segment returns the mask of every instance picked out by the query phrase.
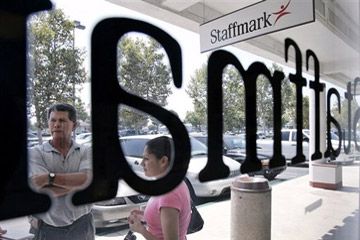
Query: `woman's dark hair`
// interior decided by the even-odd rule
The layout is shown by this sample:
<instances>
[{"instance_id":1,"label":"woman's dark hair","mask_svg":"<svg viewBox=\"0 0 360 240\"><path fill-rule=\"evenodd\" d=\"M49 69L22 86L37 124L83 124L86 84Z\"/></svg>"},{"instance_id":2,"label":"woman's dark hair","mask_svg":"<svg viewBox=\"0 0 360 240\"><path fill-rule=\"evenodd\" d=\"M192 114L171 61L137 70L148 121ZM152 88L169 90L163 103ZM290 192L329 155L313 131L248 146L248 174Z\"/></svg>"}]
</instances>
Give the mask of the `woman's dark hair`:
<instances>
[{"instance_id":1,"label":"woman's dark hair","mask_svg":"<svg viewBox=\"0 0 360 240\"><path fill-rule=\"evenodd\" d=\"M48 120L50 117L51 112L55 111L68 112L69 119L73 122L76 123L77 119L76 112L76 110L72 105L64 103L57 103L49 107L47 114Z\"/></svg>"},{"instance_id":2,"label":"woman's dark hair","mask_svg":"<svg viewBox=\"0 0 360 240\"><path fill-rule=\"evenodd\" d=\"M147 142L145 146L146 146L149 153L153 154L159 159L164 156L168 157L169 161L171 158L171 148L172 142L171 138L170 138L166 136L162 136L150 140Z\"/></svg>"}]
</instances>

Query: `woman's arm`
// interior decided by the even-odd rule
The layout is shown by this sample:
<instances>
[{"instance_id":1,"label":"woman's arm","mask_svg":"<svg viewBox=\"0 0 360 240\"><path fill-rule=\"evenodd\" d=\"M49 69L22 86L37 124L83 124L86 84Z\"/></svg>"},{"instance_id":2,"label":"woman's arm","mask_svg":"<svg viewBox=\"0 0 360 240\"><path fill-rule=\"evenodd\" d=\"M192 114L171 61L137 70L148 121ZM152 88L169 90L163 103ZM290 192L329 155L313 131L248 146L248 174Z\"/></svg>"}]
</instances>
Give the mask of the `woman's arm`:
<instances>
[{"instance_id":1,"label":"woman's arm","mask_svg":"<svg viewBox=\"0 0 360 240\"><path fill-rule=\"evenodd\" d=\"M173 208L166 207L162 207L160 211L161 225L164 237L164 240L178 240L179 238L179 212L177 209ZM142 223L142 216L134 213L132 213L129 217L129 224L130 228L132 231L140 233L147 240L158 240L155 236L150 233Z\"/></svg>"},{"instance_id":2,"label":"woman's arm","mask_svg":"<svg viewBox=\"0 0 360 240\"><path fill-rule=\"evenodd\" d=\"M129 227L131 231L139 233L147 240L159 240L147 230L145 225L143 223L143 211L137 210L133 210L128 218Z\"/></svg>"},{"instance_id":3,"label":"woman's arm","mask_svg":"<svg viewBox=\"0 0 360 240\"><path fill-rule=\"evenodd\" d=\"M160 211L161 223L161 225L164 237L164 240L178 240L179 238L179 210L172 208L166 207L162 207Z\"/></svg>"}]
</instances>

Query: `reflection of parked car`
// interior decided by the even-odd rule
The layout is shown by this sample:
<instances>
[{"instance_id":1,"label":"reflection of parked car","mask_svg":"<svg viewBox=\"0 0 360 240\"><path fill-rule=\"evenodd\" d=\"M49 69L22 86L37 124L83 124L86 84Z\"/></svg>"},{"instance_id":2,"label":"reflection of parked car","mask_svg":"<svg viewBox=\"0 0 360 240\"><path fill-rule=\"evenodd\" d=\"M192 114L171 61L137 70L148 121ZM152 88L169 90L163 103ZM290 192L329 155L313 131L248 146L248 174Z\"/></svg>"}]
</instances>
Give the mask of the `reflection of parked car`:
<instances>
[{"instance_id":1,"label":"reflection of parked car","mask_svg":"<svg viewBox=\"0 0 360 240\"><path fill-rule=\"evenodd\" d=\"M86 138L90 135L92 135L92 133L90 132L86 132L84 133L80 133L76 135L76 139L82 139Z\"/></svg>"},{"instance_id":2,"label":"reflection of parked car","mask_svg":"<svg viewBox=\"0 0 360 240\"><path fill-rule=\"evenodd\" d=\"M282 155L288 160L292 159L296 154L297 142L297 129L281 129L281 133ZM258 139L257 142L258 152L271 156L273 155L273 139ZM302 141L303 151L306 160L309 160L309 153L310 131L307 129L302 129L302 135L303 143ZM337 135L331 132L331 142L334 149L341 147L341 152L337 159L345 159L349 157L344 154L343 148L340 143ZM354 144L352 142L351 147L351 153L354 148Z\"/></svg>"},{"instance_id":3,"label":"reflection of parked car","mask_svg":"<svg viewBox=\"0 0 360 240\"><path fill-rule=\"evenodd\" d=\"M266 136L263 132L259 132L256 134L258 140L259 139L265 139L266 137Z\"/></svg>"},{"instance_id":4,"label":"reflection of parked car","mask_svg":"<svg viewBox=\"0 0 360 240\"><path fill-rule=\"evenodd\" d=\"M80 144L87 143L87 142L91 142L92 138L92 133L86 132L88 133L82 133L77 135L76 138L76 142Z\"/></svg>"},{"instance_id":5,"label":"reflection of parked car","mask_svg":"<svg viewBox=\"0 0 360 240\"><path fill-rule=\"evenodd\" d=\"M241 163L245 162L246 154L246 145L245 134L239 135L224 135L223 137L224 155L229 157ZM268 167L270 157L267 155L261 154L257 154L258 159L262 162L263 168L262 170L253 174L261 174L269 180L273 179L279 174L286 169L286 166L270 169ZM208 137L207 135L199 134L194 134L192 136L207 145L207 141ZM248 174L252 175L252 173Z\"/></svg>"},{"instance_id":6,"label":"reflection of parked car","mask_svg":"<svg viewBox=\"0 0 360 240\"><path fill-rule=\"evenodd\" d=\"M38 140L39 142L37 135L28 132L27 135L27 143L28 147L31 147L38 144Z\"/></svg>"},{"instance_id":7,"label":"reflection of parked car","mask_svg":"<svg viewBox=\"0 0 360 240\"><path fill-rule=\"evenodd\" d=\"M289 160L293 158L296 154L296 148L297 130L295 129L283 129L282 128L281 133L282 155L287 159ZM271 156L273 155L273 139L258 139L257 142L257 147L259 147L258 152ZM303 143L302 141L303 149L303 153L306 159L308 160L309 150L309 142L310 134L308 129L303 129L302 134L303 132Z\"/></svg>"},{"instance_id":8,"label":"reflection of parked car","mask_svg":"<svg viewBox=\"0 0 360 240\"><path fill-rule=\"evenodd\" d=\"M139 193L132 189L124 180L120 180L118 184L118 189L116 197L112 199L94 203L92 213L93 211L95 226L97 228L101 228L121 226L127 224L127 218L130 214L130 210L144 208L149 198L149 196ZM83 144L90 146L92 144L91 135L87 139Z\"/></svg>"},{"instance_id":9,"label":"reflection of parked car","mask_svg":"<svg viewBox=\"0 0 360 240\"><path fill-rule=\"evenodd\" d=\"M133 135L134 135L138 134L136 130L134 129L121 129L123 130L119 130L118 133L120 137L128 136Z\"/></svg>"},{"instance_id":10,"label":"reflection of parked car","mask_svg":"<svg viewBox=\"0 0 360 240\"><path fill-rule=\"evenodd\" d=\"M225 156L223 158L224 163L230 168L230 175L226 178L205 182L200 182L198 178L198 174L205 166L207 162L207 147L196 139L190 138L192 150L191 151L191 157L187 173L187 177L191 183L197 197L209 197L222 195L224 193L229 193L231 184L236 177L240 175L240 163L237 162ZM161 135L140 135L136 136L129 136L120 138L122 148L129 164L133 167L134 171L143 171L143 170L140 164L142 159L144 147L147 141Z\"/></svg>"},{"instance_id":11,"label":"reflection of parked car","mask_svg":"<svg viewBox=\"0 0 360 240\"><path fill-rule=\"evenodd\" d=\"M342 135L342 139L345 140L351 139L349 140L354 141L360 139L360 135L357 131L356 134L352 129L349 134L349 131L347 129L343 129L341 133ZM338 137L339 135L340 134L336 131L332 131L330 132ZM333 136L332 134L332 138L334 138ZM355 138L357 139L354 139Z\"/></svg>"},{"instance_id":12,"label":"reflection of parked car","mask_svg":"<svg viewBox=\"0 0 360 240\"><path fill-rule=\"evenodd\" d=\"M29 133L28 131L27 136L27 143L28 147L32 147L39 144L39 140L40 141L37 135L33 133ZM43 135L41 136L42 138L42 142L43 142L47 141L51 139L51 135Z\"/></svg>"},{"instance_id":13,"label":"reflection of parked car","mask_svg":"<svg viewBox=\"0 0 360 240\"><path fill-rule=\"evenodd\" d=\"M92 212L94 216L94 220L96 228L113 227L122 225L127 224L127 218L132 210L137 209L143 208L146 204L149 198L148 196L138 193L127 185L124 180L119 181L117 196L112 199L94 203Z\"/></svg>"}]
</instances>

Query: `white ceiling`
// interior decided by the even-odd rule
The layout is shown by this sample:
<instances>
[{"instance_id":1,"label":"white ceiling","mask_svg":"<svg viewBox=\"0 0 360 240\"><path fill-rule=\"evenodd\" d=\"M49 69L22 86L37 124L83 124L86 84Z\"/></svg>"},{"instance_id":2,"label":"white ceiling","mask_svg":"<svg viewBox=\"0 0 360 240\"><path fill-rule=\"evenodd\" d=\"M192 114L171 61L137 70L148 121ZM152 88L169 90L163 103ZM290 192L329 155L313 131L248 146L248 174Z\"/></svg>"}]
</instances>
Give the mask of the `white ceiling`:
<instances>
[{"instance_id":1,"label":"white ceiling","mask_svg":"<svg viewBox=\"0 0 360 240\"><path fill-rule=\"evenodd\" d=\"M359 76L360 63L359 56L360 49L359 0L314 0L315 4L316 22L259 37L235 44L234 46L282 64L286 64L284 61L284 39L289 37L295 40L303 51L310 49L315 52L320 62L321 77L325 80L342 87L348 82ZM197 33L198 33L200 24L258 2L260 0L106 0L108 1L176 25ZM292 62L288 66L293 66Z\"/></svg>"}]
</instances>

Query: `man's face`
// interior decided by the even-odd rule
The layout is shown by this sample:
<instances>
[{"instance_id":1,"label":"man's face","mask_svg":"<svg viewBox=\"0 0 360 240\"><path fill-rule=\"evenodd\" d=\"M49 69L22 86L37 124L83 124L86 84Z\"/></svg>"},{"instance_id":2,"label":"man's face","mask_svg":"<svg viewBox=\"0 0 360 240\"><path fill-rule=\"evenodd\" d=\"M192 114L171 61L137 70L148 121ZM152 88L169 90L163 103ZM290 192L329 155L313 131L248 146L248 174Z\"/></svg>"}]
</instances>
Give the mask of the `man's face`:
<instances>
[{"instance_id":1,"label":"man's face","mask_svg":"<svg viewBox=\"0 0 360 240\"><path fill-rule=\"evenodd\" d=\"M52 111L50 115L48 123L49 127L49 129L54 140L55 139L70 139L71 137L72 131L73 131L75 127L75 123L69 119L69 114L68 112L60 111Z\"/></svg>"}]
</instances>

